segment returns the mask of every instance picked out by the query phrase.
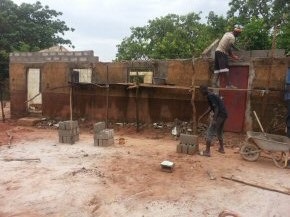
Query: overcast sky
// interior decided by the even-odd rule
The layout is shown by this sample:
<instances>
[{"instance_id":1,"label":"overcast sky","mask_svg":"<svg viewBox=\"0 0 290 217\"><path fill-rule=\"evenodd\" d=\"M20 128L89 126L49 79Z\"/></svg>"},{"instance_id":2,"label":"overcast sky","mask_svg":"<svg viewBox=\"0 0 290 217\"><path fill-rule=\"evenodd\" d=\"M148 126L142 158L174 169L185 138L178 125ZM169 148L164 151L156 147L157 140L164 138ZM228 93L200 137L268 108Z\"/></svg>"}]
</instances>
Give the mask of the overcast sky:
<instances>
[{"instance_id":1,"label":"overcast sky","mask_svg":"<svg viewBox=\"0 0 290 217\"><path fill-rule=\"evenodd\" d=\"M185 15L191 12L202 12L202 17L208 16L209 11L213 11L219 15L225 15L228 8L228 4L231 0L101 0L40 0L43 6L47 5L51 8L64 14L58 19L65 21L68 27L72 27L76 30L71 33L66 33L65 38L70 39L75 47L76 51L85 50L93 50L95 56L99 57L100 61L112 61L115 57L117 50L116 45L121 43L122 39L130 35L130 27L139 27L144 26L151 20L172 13L180 15ZM37 0L12 0L18 5L24 2L32 4Z\"/></svg>"}]
</instances>

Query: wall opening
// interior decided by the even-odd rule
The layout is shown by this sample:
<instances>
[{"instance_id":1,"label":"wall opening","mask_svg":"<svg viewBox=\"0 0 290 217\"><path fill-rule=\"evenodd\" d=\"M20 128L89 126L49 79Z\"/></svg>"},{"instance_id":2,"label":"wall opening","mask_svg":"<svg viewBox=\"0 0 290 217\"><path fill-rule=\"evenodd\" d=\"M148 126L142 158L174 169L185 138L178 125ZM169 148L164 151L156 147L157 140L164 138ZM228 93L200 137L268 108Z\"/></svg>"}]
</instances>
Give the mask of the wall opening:
<instances>
[{"instance_id":1,"label":"wall opening","mask_svg":"<svg viewBox=\"0 0 290 217\"><path fill-rule=\"evenodd\" d=\"M150 66L133 66L128 68L128 82L133 83L139 83L152 84L153 82L154 71L154 67Z\"/></svg>"},{"instance_id":2,"label":"wall opening","mask_svg":"<svg viewBox=\"0 0 290 217\"><path fill-rule=\"evenodd\" d=\"M129 82L132 83L139 83L152 84L153 72L151 71L130 71L129 74Z\"/></svg>"},{"instance_id":3,"label":"wall opening","mask_svg":"<svg viewBox=\"0 0 290 217\"><path fill-rule=\"evenodd\" d=\"M34 113L41 113L42 111L42 103L41 84L41 76L40 69L38 68L29 68L27 74L27 107L29 112Z\"/></svg>"},{"instance_id":4,"label":"wall opening","mask_svg":"<svg viewBox=\"0 0 290 217\"><path fill-rule=\"evenodd\" d=\"M92 69L88 68L85 68L81 69L73 69L72 72L71 77L71 81L72 81L76 83L92 83Z\"/></svg>"}]
</instances>

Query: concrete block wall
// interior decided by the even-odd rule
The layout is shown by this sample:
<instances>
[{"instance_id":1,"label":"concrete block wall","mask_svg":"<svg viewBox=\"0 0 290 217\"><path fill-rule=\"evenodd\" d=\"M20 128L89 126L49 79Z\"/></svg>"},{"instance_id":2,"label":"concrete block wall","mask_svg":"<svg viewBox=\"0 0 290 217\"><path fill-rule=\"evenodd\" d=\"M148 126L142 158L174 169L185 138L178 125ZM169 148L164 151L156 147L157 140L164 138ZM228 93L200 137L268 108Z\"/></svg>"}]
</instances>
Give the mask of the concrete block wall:
<instances>
[{"instance_id":1,"label":"concrete block wall","mask_svg":"<svg viewBox=\"0 0 290 217\"><path fill-rule=\"evenodd\" d=\"M94 52L92 51L72 51L74 52L66 51L61 52L57 51L52 51L48 52L18 52L10 53L10 63L34 63L55 62L98 62L98 57L94 57Z\"/></svg>"},{"instance_id":2,"label":"concrete block wall","mask_svg":"<svg viewBox=\"0 0 290 217\"><path fill-rule=\"evenodd\" d=\"M76 121L64 121L59 123L59 131L58 129L59 137L59 142L62 143L74 144L75 142L79 140L79 131L78 122Z\"/></svg>"},{"instance_id":3,"label":"concrete block wall","mask_svg":"<svg viewBox=\"0 0 290 217\"><path fill-rule=\"evenodd\" d=\"M106 129L105 122L99 122L95 124L94 125L94 146L109 146L114 144L114 130L112 129Z\"/></svg>"}]
</instances>

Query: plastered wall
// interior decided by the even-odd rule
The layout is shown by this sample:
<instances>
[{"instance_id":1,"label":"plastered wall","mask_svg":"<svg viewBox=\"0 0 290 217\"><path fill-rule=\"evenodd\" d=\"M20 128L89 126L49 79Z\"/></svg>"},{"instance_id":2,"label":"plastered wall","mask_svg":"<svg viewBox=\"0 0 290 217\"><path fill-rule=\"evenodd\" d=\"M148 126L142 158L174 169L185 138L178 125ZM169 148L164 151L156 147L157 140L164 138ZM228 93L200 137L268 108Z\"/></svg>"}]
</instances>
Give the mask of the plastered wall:
<instances>
[{"instance_id":1,"label":"plastered wall","mask_svg":"<svg viewBox=\"0 0 290 217\"><path fill-rule=\"evenodd\" d=\"M137 115L135 107L139 107L139 122L172 121L177 118L185 121L189 121L199 116L207 106L207 102L202 98L198 92L194 92L194 98L189 91L191 86L198 86L202 84L210 85L213 63L212 59L201 58L197 59L160 61L160 60L137 62L128 62L104 63L96 61L91 56L89 61L42 61L35 62L32 57L28 55L23 63L16 56L10 63L10 81L11 111L12 117L27 115L27 68L40 68L41 73L42 109L43 116L62 119L67 119L70 114L69 104L70 83L69 72L75 68L92 68L92 82L99 85L73 85L73 117L78 118L84 118L96 120L103 120L107 118L112 121L136 121ZM262 91L249 91L247 97L247 106L244 114L245 118L244 131L252 129L260 130L252 113L254 109L259 116L266 130L276 132L281 132L286 112L286 105L283 98L285 77L290 62L289 58L282 57L276 58L254 58L248 57L247 62L229 63L234 65L245 64L249 66L249 89L257 89ZM140 87L137 93L135 88L128 88L128 74L130 70L142 69L149 67L154 73L155 77L166 79L168 86L185 87L189 89L176 88L148 87ZM192 108L191 100L196 102L196 110ZM109 89L105 88L107 83L111 85ZM138 101L135 99L138 93Z\"/></svg>"},{"instance_id":2,"label":"plastered wall","mask_svg":"<svg viewBox=\"0 0 290 217\"><path fill-rule=\"evenodd\" d=\"M248 87L247 96L246 109L244 114L235 114L238 115L244 115L245 119L243 131L254 130L260 131L258 123L253 115L253 111L256 111L263 125L264 129L268 132L283 134L286 116L286 103L284 100L284 92L286 72L290 66L289 63L289 58L283 57L276 58L266 57L265 58L249 57L247 62L230 62L230 65L249 65L249 70ZM200 58L195 60L194 65L194 69L195 73L193 79L193 85L198 86L202 84L211 85L212 65L212 60ZM203 97L198 92L195 94L196 116L198 116L204 111L207 106L207 103Z\"/></svg>"},{"instance_id":3,"label":"plastered wall","mask_svg":"<svg viewBox=\"0 0 290 217\"><path fill-rule=\"evenodd\" d=\"M27 85L26 81L27 71L29 67L40 68L41 74L42 108L42 115L48 117L63 119L69 118L70 112L70 79L69 74L72 69L77 68L92 68L92 82L98 85L88 84L83 84L73 85L72 91L73 107L73 114L74 118L84 118L98 120L104 120L108 114L108 119L114 121L127 121L132 122L136 120L136 104L139 108L139 121L144 122L167 121L172 121L176 118L187 121L192 118L192 112L190 100L192 95L185 89L181 90L172 88L142 87L138 88L138 104L136 100L136 89L131 89L127 86L129 69L148 66L148 63L130 63L126 62L120 63L82 62L64 62L20 63L11 61L10 66L10 83L12 116L17 117L27 115L27 106L25 102L27 99L26 93ZM149 65L157 76L162 75L171 86L181 85L186 87L191 85L191 79L193 72L191 60L187 61L156 61ZM108 82L110 88L105 88Z\"/></svg>"}]
</instances>

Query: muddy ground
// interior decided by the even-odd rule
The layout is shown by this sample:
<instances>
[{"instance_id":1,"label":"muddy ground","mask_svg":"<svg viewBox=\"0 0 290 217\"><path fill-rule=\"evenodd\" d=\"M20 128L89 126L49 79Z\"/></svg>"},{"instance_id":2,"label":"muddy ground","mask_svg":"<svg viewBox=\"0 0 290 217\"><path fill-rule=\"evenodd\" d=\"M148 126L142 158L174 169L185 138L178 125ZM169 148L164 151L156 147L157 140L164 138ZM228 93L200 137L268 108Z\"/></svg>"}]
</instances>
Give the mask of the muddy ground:
<instances>
[{"instance_id":1,"label":"muddy ground","mask_svg":"<svg viewBox=\"0 0 290 217\"><path fill-rule=\"evenodd\" d=\"M222 176L234 176L246 182L257 184L290 193L290 169L282 169L275 167L270 159L262 157L256 162L248 162L243 160L238 153L238 147L244 140L245 135L226 133L224 138L227 142L226 154L221 154L216 151L217 145L212 147L212 157L208 158L197 155L188 155L176 153L177 142L168 129L143 129L138 135L133 126L115 127L115 145L108 147L93 147L93 135L88 128L81 128L80 141L73 145L63 144L58 143L57 129L52 127L44 129L36 127L29 127L19 126L16 121L7 119L6 123L0 123L0 217L40 217L44 216L59 217L91 217L95 216L106 217L171 217L188 216L215 217L225 209L233 210L244 217L285 217L290 216L290 195L246 185L222 178ZM176 164L173 173L161 172L160 163L165 160L170 160ZM14 161L23 158L40 159L28 161ZM204 141L200 137L200 148L204 149ZM119 144L119 138L125 138L125 144ZM217 178L211 181L208 171Z\"/></svg>"}]
</instances>

